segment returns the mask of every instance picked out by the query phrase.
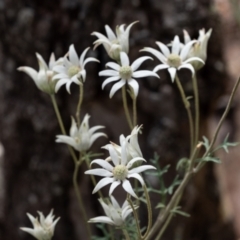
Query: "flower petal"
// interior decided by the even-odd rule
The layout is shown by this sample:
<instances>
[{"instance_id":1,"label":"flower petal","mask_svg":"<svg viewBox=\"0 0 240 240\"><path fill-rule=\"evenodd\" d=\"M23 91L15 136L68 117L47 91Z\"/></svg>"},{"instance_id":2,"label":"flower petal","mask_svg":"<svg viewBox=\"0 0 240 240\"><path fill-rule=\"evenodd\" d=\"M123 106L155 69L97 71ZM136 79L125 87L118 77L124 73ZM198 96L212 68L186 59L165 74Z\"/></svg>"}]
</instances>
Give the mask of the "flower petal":
<instances>
[{"instance_id":1,"label":"flower petal","mask_svg":"<svg viewBox=\"0 0 240 240\"><path fill-rule=\"evenodd\" d=\"M80 66L83 66L87 63L85 62L84 64L84 59L86 54L90 47L89 47L85 49L82 53L80 57L79 62Z\"/></svg>"},{"instance_id":2,"label":"flower petal","mask_svg":"<svg viewBox=\"0 0 240 240\"><path fill-rule=\"evenodd\" d=\"M172 44L172 54L174 54L178 55L180 50L180 41L178 36L175 36Z\"/></svg>"},{"instance_id":3,"label":"flower petal","mask_svg":"<svg viewBox=\"0 0 240 240\"><path fill-rule=\"evenodd\" d=\"M163 69L169 68L169 65L165 64L159 64L161 65L157 65L153 70L153 72L156 72Z\"/></svg>"},{"instance_id":4,"label":"flower petal","mask_svg":"<svg viewBox=\"0 0 240 240\"><path fill-rule=\"evenodd\" d=\"M139 86L138 82L134 79L130 79L126 82L128 82L128 84L131 88L136 98L138 96Z\"/></svg>"},{"instance_id":5,"label":"flower petal","mask_svg":"<svg viewBox=\"0 0 240 240\"><path fill-rule=\"evenodd\" d=\"M198 57L192 57L183 62L184 63L188 63L192 61L199 61L204 64L206 63L201 59Z\"/></svg>"},{"instance_id":6,"label":"flower petal","mask_svg":"<svg viewBox=\"0 0 240 240\"><path fill-rule=\"evenodd\" d=\"M169 71L172 82L174 82L176 74L176 68L172 67L168 68L168 73Z\"/></svg>"},{"instance_id":7,"label":"flower petal","mask_svg":"<svg viewBox=\"0 0 240 240\"><path fill-rule=\"evenodd\" d=\"M110 77L105 80L102 85L102 89L104 89L104 88L108 83L116 81L120 79L120 76L112 76L114 77Z\"/></svg>"},{"instance_id":8,"label":"flower petal","mask_svg":"<svg viewBox=\"0 0 240 240\"><path fill-rule=\"evenodd\" d=\"M60 79L57 83L55 87L55 92L59 92L58 91L62 85L66 84L69 80L70 79Z\"/></svg>"},{"instance_id":9,"label":"flower petal","mask_svg":"<svg viewBox=\"0 0 240 240\"><path fill-rule=\"evenodd\" d=\"M64 143L69 145L73 147L77 150L78 150L77 147L77 145L73 138L68 136L62 135L57 135L56 138L57 136L56 142L60 143Z\"/></svg>"},{"instance_id":10,"label":"flower petal","mask_svg":"<svg viewBox=\"0 0 240 240\"><path fill-rule=\"evenodd\" d=\"M146 70L141 70L139 71L133 72L132 77L137 78L152 76L159 78L159 77L155 72Z\"/></svg>"},{"instance_id":11,"label":"flower petal","mask_svg":"<svg viewBox=\"0 0 240 240\"><path fill-rule=\"evenodd\" d=\"M192 65L188 63L184 64L183 64L177 69L179 70L183 68L185 68L189 69L192 73L193 76L195 72L195 71Z\"/></svg>"},{"instance_id":12,"label":"flower petal","mask_svg":"<svg viewBox=\"0 0 240 240\"><path fill-rule=\"evenodd\" d=\"M106 137L108 136L104 133L97 133L93 134L90 138L90 147L91 147L95 140L100 137L102 136Z\"/></svg>"},{"instance_id":13,"label":"flower petal","mask_svg":"<svg viewBox=\"0 0 240 240\"><path fill-rule=\"evenodd\" d=\"M99 72L99 76L119 76L119 72L114 70L104 70Z\"/></svg>"},{"instance_id":14,"label":"flower petal","mask_svg":"<svg viewBox=\"0 0 240 240\"><path fill-rule=\"evenodd\" d=\"M119 165L120 164L119 157L117 153L113 147L113 146L109 144L108 148L111 159L115 166Z\"/></svg>"},{"instance_id":15,"label":"flower petal","mask_svg":"<svg viewBox=\"0 0 240 240\"><path fill-rule=\"evenodd\" d=\"M144 182L143 178L137 173L133 173L131 174L130 175L129 173L128 178L134 178L138 180L139 180L139 181L143 187L145 183Z\"/></svg>"},{"instance_id":16,"label":"flower petal","mask_svg":"<svg viewBox=\"0 0 240 240\"><path fill-rule=\"evenodd\" d=\"M74 45L72 45L74 44L70 45L69 50L69 59L72 64L76 66L80 65L78 63L78 56L75 49Z\"/></svg>"},{"instance_id":17,"label":"flower petal","mask_svg":"<svg viewBox=\"0 0 240 240\"><path fill-rule=\"evenodd\" d=\"M89 130L89 134L91 135L95 132L100 129L105 128L105 126L98 125L98 126L91 127Z\"/></svg>"},{"instance_id":18,"label":"flower petal","mask_svg":"<svg viewBox=\"0 0 240 240\"><path fill-rule=\"evenodd\" d=\"M112 30L108 25L105 25L105 28L107 36L110 41L116 40L116 36Z\"/></svg>"},{"instance_id":19,"label":"flower petal","mask_svg":"<svg viewBox=\"0 0 240 240\"><path fill-rule=\"evenodd\" d=\"M119 71L120 67L117 63L113 62L108 62L106 65L106 67L109 67L117 71Z\"/></svg>"},{"instance_id":20,"label":"flower petal","mask_svg":"<svg viewBox=\"0 0 240 240\"><path fill-rule=\"evenodd\" d=\"M114 84L110 92L110 98L112 98L112 97L115 93L115 92L121 88L122 88L123 85L126 84L126 80L122 79L121 78L121 82L120 80L119 82Z\"/></svg>"},{"instance_id":21,"label":"flower petal","mask_svg":"<svg viewBox=\"0 0 240 240\"><path fill-rule=\"evenodd\" d=\"M98 217L92 218L87 222L92 223L106 223L111 225L115 225L113 221L111 220L112 219L106 216L100 216Z\"/></svg>"},{"instance_id":22,"label":"flower petal","mask_svg":"<svg viewBox=\"0 0 240 240\"><path fill-rule=\"evenodd\" d=\"M119 181L114 181L111 185L110 189L109 190L109 196L111 196L114 190L121 182Z\"/></svg>"},{"instance_id":23,"label":"flower petal","mask_svg":"<svg viewBox=\"0 0 240 240\"><path fill-rule=\"evenodd\" d=\"M83 69L87 63L90 62L99 62L97 63L101 62L97 59L92 57L89 57L85 59L82 65L80 65ZM81 64L81 63L80 62L80 64Z\"/></svg>"},{"instance_id":24,"label":"flower petal","mask_svg":"<svg viewBox=\"0 0 240 240\"><path fill-rule=\"evenodd\" d=\"M98 169L92 169L85 171L85 174L89 174L99 176L108 177L113 176L113 173L107 170L100 168L96 168Z\"/></svg>"},{"instance_id":25,"label":"flower petal","mask_svg":"<svg viewBox=\"0 0 240 240\"><path fill-rule=\"evenodd\" d=\"M17 68L18 71L22 71L24 72L31 77L34 81L37 86L38 83L37 82L38 72L34 69L30 67L21 67Z\"/></svg>"},{"instance_id":26,"label":"flower petal","mask_svg":"<svg viewBox=\"0 0 240 240\"><path fill-rule=\"evenodd\" d=\"M170 51L168 47L164 44L161 42L156 42L156 43L159 47L164 55L167 57L170 55Z\"/></svg>"},{"instance_id":27,"label":"flower petal","mask_svg":"<svg viewBox=\"0 0 240 240\"><path fill-rule=\"evenodd\" d=\"M124 66L129 66L129 59L126 53L124 52L120 52L120 57L121 65Z\"/></svg>"},{"instance_id":28,"label":"flower petal","mask_svg":"<svg viewBox=\"0 0 240 240\"><path fill-rule=\"evenodd\" d=\"M157 169L153 166L149 165L144 165L142 166L141 166L134 168L130 170L129 171L128 173L130 174L135 173L139 173L147 170L154 169L154 170Z\"/></svg>"},{"instance_id":29,"label":"flower petal","mask_svg":"<svg viewBox=\"0 0 240 240\"><path fill-rule=\"evenodd\" d=\"M133 189L129 181L125 179L123 182L122 187L123 185L124 190L132 196L136 198L138 198Z\"/></svg>"},{"instance_id":30,"label":"flower petal","mask_svg":"<svg viewBox=\"0 0 240 240\"><path fill-rule=\"evenodd\" d=\"M154 60L150 57L141 57L137 59L131 64L131 67L133 72L138 69L143 62L149 59Z\"/></svg>"},{"instance_id":31,"label":"flower petal","mask_svg":"<svg viewBox=\"0 0 240 240\"><path fill-rule=\"evenodd\" d=\"M114 178L104 177L106 178L101 179L97 184L94 189L92 193L94 194L95 193L100 189L105 186L113 182L114 180L115 182Z\"/></svg>"},{"instance_id":32,"label":"flower petal","mask_svg":"<svg viewBox=\"0 0 240 240\"><path fill-rule=\"evenodd\" d=\"M54 66L53 69L53 71L58 73L62 73L66 74L66 70L64 66L56 65L58 66Z\"/></svg>"},{"instance_id":33,"label":"flower petal","mask_svg":"<svg viewBox=\"0 0 240 240\"><path fill-rule=\"evenodd\" d=\"M116 200L111 194L110 196L112 204L115 209L120 209L121 207L120 206Z\"/></svg>"},{"instance_id":34,"label":"flower petal","mask_svg":"<svg viewBox=\"0 0 240 240\"><path fill-rule=\"evenodd\" d=\"M109 163L106 161L102 159L95 159L97 160L93 160L90 165L93 165L91 164L95 163L108 170L108 171L112 171L113 170L113 166Z\"/></svg>"},{"instance_id":35,"label":"flower petal","mask_svg":"<svg viewBox=\"0 0 240 240\"><path fill-rule=\"evenodd\" d=\"M188 42L182 49L180 54L180 58L184 61L188 54L192 46L196 41L197 40L195 40Z\"/></svg>"},{"instance_id":36,"label":"flower petal","mask_svg":"<svg viewBox=\"0 0 240 240\"><path fill-rule=\"evenodd\" d=\"M132 159L128 162L127 167L129 170L131 168L134 163L138 161L142 161L146 162L146 160L144 158L140 157L136 157Z\"/></svg>"},{"instance_id":37,"label":"flower petal","mask_svg":"<svg viewBox=\"0 0 240 240\"><path fill-rule=\"evenodd\" d=\"M159 51L158 51L155 49L148 47L146 47L143 49L139 51L144 51L149 52L159 59L162 63L166 64L167 62L167 58Z\"/></svg>"}]
</instances>

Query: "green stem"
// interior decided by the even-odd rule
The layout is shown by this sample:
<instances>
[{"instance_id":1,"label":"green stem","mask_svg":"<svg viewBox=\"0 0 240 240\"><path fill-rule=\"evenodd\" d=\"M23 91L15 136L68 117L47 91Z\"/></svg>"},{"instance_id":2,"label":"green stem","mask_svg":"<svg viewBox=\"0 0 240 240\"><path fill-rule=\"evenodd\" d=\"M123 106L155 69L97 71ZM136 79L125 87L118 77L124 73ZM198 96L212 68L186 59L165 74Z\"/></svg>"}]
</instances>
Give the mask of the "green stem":
<instances>
[{"instance_id":1,"label":"green stem","mask_svg":"<svg viewBox=\"0 0 240 240\"><path fill-rule=\"evenodd\" d=\"M139 224L139 222L136 210L134 207L133 203L132 203L130 195L128 193L127 198L127 200L129 203L133 211L134 218L136 223L137 232L138 236L138 240L141 240L142 238L141 232Z\"/></svg>"},{"instance_id":2,"label":"green stem","mask_svg":"<svg viewBox=\"0 0 240 240\"><path fill-rule=\"evenodd\" d=\"M80 161L78 161L75 165L73 177L73 182L74 188L77 198L80 210L82 214L85 227L85 228L87 231L88 239L90 240L91 238L91 230L89 225L87 221L87 216L85 211L81 194L79 190L78 185L77 178L80 165Z\"/></svg>"},{"instance_id":3,"label":"green stem","mask_svg":"<svg viewBox=\"0 0 240 240\"><path fill-rule=\"evenodd\" d=\"M79 128L80 124L80 115L81 107L83 99L83 84L80 83L79 86L80 91L79 92L79 99L77 107L76 114L77 125Z\"/></svg>"},{"instance_id":4,"label":"green stem","mask_svg":"<svg viewBox=\"0 0 240 240\"><path fill-rule=\"evenodd\" d=\"M231 107L231 105L237 89L239 85L240 81L240 76L239 78L235 84L230 96L227 106L219 122L215 131L211 142L208 149L203 156L203 158L207 156L208 156L209 152L210 154L215 143L219 132L223 123ZM204 164L203 162L200 162L194 170L196 172L198 172Z\"/></svg>"},{"instance_id":5,"label":"green stem","mask_svg":"<svg viewBox=\"0 0 240 240\"><path fill-rule=\"evenodd\" d=\"M152 211L150 198L148 192L146 185L144 185L143 188L144 188L144 192L146 197L147 202L148 216L148 224L147 229L143 237L144 240L148 235L152 226Z\"/></svg>"},{"instance_id":6,"label":"green stem","mask_svg":"<svg viewBox=\"0 0 240 240\"><path fill-rule=\"evenodd\" d=\"M175 192L169 203L166 208L163 214L159 214L155 223L153 227L150 232L149 237L148 235L147 239L150 239L156 232L161 225L166 219L168 217L171 210L174 206L178 198L179 195L180 197L183 191L190 179L192 175L200 169L204 164L201 163L200 162L194 170L194 162L198 153L199 149L200 151L201 144L198 145L197 145L194 151L190 160L190 166L186 174L185 175L183 180ZM232 101L240 82L240 78L239 78L234 87L231 94L226 108L220 120L216 129L212 140L208 149L205 153L203 157L203 158L207 156L211 151L218 135L220 129L230 109ZM167 227L167 223L166 225L165 229Z\"/></svg>"},{"instance_id":7,"label":"green stem","mask_svg":"<svg viewBox=\"0 0 240 240\"><path fill-rule=\"evenodd\" d=\"M133 97L133 126L134 128L137 124L137 98L135 97Z\"/></svg>"},{"instance_id":8,"label":"green stem","mask_svg":"<svg viewBox=\"0 0 240 240\"><path fill-rule=\"evenodd\" d=\"M52 102L57 118L62 134L67 135L64 126L59 110L56 100L55 96L53 93L51 96L50 94ZM78 161L75 153L73 149L73 148L68 145L68 148L72 158L73 158L75 165Z\"/></svg>"},{"instance_id":9,"label":"green stem","mask_svg":"<svg viewBox=\"0 0 240 240\"><path fill-rule=\"evenodd\" d=\"M133 130L133 125L131 120L129 111L127 103L126 88L125 84L122 88L122 93L123 105L124 109L128 124L131 130L132 128Z\"/></svg>"},{"instance_id":10,"label":"green stem","mask_svg":"<svg viewBox=\"0 0 240 240\"><path fill-rule=\"evenodd\" d=\"M156 240L160 240L160 239L165 231L171 220L173 215L173 213L171 213L162 227L161 230L155 239Z\"/></svg>"},{"instance_id":11,"label":"green stem","mask_svg":"<svg viewBox=\"0 0 240 240\"><path fill-rule=\"evenodd\" d=\"M200 116L199 105L199 101L198 88L196 74L194 74L193 77L193 88L194 94L195 110L195 134L194 145L196 146L198 142L199 134L199 120Z\"/></svg>"},{"instance_id":12,"label":"green stem","mask_svg":"<svg viewBox=\"0 0 240 240\"><path fill-rule=\"evenodd\" d=\"M175 205L175 204L178 198L180 201L180 196L181 196L186 186L194 172L192 168L189 168L185 175L183 180L175 192L170 201L166 207L164 211L165 212L160 212L156 220L154 225L146 239L149 240L156 232L169 215L169 214ZM190 160L190 166L195 159L199 151L200 147L201 146L198 146L195 148Z\"/></svg>"},{"instance_id":13,"label":"green stem","mask_svg":"<svg viewBox=\"0 0 240 240\"><path fill-rule=\"evenodd\" d=\"M126 240L130 240L130 238L127 231L125 230L127 229L122 229L124 235Z\"/></svg>"},{"instance_id":14,"label":"green stem","mask_svg":"<svg viewBox=\"0 0 240 240\"><path fill-rule=\"evenodd\" d=\"M176 76L176 83L178 88L181 95L181 97L187 112L189 124L190 136L190 157L191 155L193 150L194 142L194 134L193 121L192 114L190 109L190 105L189 101L188 101L184 91L181 83L177 75Z\"/></svg>"},{"instance_id":15,"label":"green stem","mask_svg":"<svg viewBox=\"0 0 240 240\"><path fill-rule=\"evenodd\" d=\"M90 159L87 153L84 153L84 155L86 159L86 163L88 167L88 169L92 168L90 166ZM94 175L90 175L93 185L94 186L98 185L97 184L96 180ZM101 199L105 198L104 197L101 191L102 190L98 190L98 194Z\"/></svg>"}]
</instances>

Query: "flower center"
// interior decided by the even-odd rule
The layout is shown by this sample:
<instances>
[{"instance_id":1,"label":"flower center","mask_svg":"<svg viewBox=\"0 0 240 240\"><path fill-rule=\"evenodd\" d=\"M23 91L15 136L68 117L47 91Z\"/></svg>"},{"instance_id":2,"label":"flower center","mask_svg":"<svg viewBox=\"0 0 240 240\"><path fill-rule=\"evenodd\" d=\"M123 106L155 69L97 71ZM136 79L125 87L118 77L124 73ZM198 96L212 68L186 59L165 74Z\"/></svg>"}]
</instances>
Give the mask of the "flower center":
<instances>
[{"instance_id":1,"label":"flower center","mask_svg":"<svg viewBox=\"0 0 240 240\"><path fill-rule=\"evenodd\" d=\"M119 74L122 79L126 79L127 80L131 78L132 76L132 70L130 66L122 66L119 71Z\"/></svg>"},{"instance_id":2,"label":"flower center","mask_svg":"<svg viewBox=\"0 0 240 240\"><path fill-rule=\"evenodd\" d=\"M80 143L80 139L77 137L74 138L76 144L79 144Z\"/></svg>"},{"instance_id":3,"label":"flower center","mask_svg":"<svg viewBox=\"0 0 240 240\"><path fill-rule=\"evenodd\" d=\"M113 175L116 180L122 180L126 179L126 178L128 174L128 170L126 166L122 165L120 165L116 166L113 170Z\"/></svg>"},{"instance_id":4,"label":"flower center","mask_svg":"<svg viewBox=\"0 0 240 240\"><path fill-rule=\"evenodd\" d=\"M68 69L68 74L71 78L72 77L77 74L78 74L81 69L80 68L80 67L73 65L74 66L70 66Z\"/></svg>"},{"instance_id":5,"label":"flower center","mask_svg":"<svg viewBox=\"0 0 240 240\"><path fill-rule=\"evenodd\" d=\"M177 68L178 67L181 65L181 57L180 59L179 55L175 54L170 54L168 57L167 61L169 65L169 66Z\"/></svg>"}]
</instances>

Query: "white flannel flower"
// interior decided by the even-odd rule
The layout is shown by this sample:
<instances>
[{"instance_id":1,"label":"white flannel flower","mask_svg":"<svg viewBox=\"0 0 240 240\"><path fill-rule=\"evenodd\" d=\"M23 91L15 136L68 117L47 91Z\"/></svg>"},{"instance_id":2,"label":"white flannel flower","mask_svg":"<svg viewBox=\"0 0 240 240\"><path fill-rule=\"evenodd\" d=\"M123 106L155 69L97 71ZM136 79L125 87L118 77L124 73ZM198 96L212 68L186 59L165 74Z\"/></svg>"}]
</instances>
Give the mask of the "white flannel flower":
<instances>
[{"instance_id":1,"label":"white flannel flower","mask_svg":"<svg viewBox=\"0 0 240 240\"><path fill-rule=\"evenodd\" d=\"M120 57L120 52L122 51L126 53L130 52L129 51L129 33L131 28L134 24L138 22L138 21L131 23L125 30L124 28L125 24L116 27L116 35L107 24L105 27L107 37L102 34L97 32L93 32L92 35L94 35L99 38L93 44L95 44L94 49L100 45L103 44L104 47L110 58L114 59L114 60L118 61Z\"/></svg>"},{"instance_id":2,"label":"white flannel flower","mask_svg":"<svg viewBox=\"0 0 240 240\"><path fill-rule=\"evenodd\" d=\"M198 61L204 64L204 61L198 57L195 57L187 58L189 52L192 46L196 41L196 40L191 41L182 47L182 44L181 44L178 36L175 36L172 44L172 48L170 52L169 48L166 45L160 42L156 42L156 43L161 50L162 52L159 51L149 47L147 47L141 50L142 51L146 51L151 53L156 57L163 63L161 64L156 66L153 71L156 72L159 70L163 69L167 69L170 74L172 82L174 82L176 75L176 71L185 68L189 69L194 75L195 71L193 67L190 63L193 61Z\"/></svg>"},{"instance_id":3,"label":"white flannel flower","mask_svg":"<svg viewBox=\"0 0 240 240\"><path fill-rule=\"evenodd\" d=\"M194 44L189 52L188 57L198 57L204 61L205 62L207 58L207 49L208 41L211 35L212 31L212 29L209 29L207 33L205 33L205 29L201 29L200 31L199 29L199 36L195 44ZM198 61L194 61L191 63L196 70L199 70L204 65L200 62ZM184 40L185 44L186 44L191 41L191 39L187 31L185 30L183 30L184 36Z\"/></svg>"},{"instance_id":4,"label":"white flannel flower","mask_svg":"<svg viewBox=\"0 0 240 240\"><path fill-rule=\"evenodd\" d=\"M90 174L105 177L100 180L94 188L93 193L96 193L100 189L105 186L111 183L109 191L109 195L111 195L115 188L122 183L122 187L123 187L125 191L137 199L137 195L135 194L130 182L128 179L133 178L137 179L143 187L145 184L143 179L139 173L151 169L157 169L150 165L145 165L137 167L133 167L133 164L138 161L142 162L142 161L146 162L146 160L141 157L132 158L129 162L127 158L126 146L124 142L122 147L121 145L121 155L119 155L115 148L111 145L108 146L108 149L113 166L105 160L101 159L92 160L91 165L95 163L101 166L103 168L92 169L85 172L85 174Z\"/></svg>"},{"instance_id":5,"label":"white flannel flower","mask_svg":"<svg viewBox=\"0 0 240 240\"><path fill-rule=\"evenodd\" d=\"M106 134L100 132L96 133L95 132L100 129L104 128L104 126L97 126L89 128L89 121L90 115L86 114L79 128L77 126L76 122L72 116L72 122L70 130L70 136L62 135L57 135L56 138L57 136L56 142L68 144L78 151L86 151L90 148L97 138L104 136L106 137Z\"/></svg>"},{"instance_id":6,"label":"white flannel flower","mask_svg":"<svg viewBox=\"0 0 240 240\"><path fill-rule=\"evenodd\" d=\"M33 80L38 88L42 91L49 94L54 94L55 92L55 87L56 83L53 79L54 74L53 67L62 63L63 59L64 58L60 58L56 62L54 53L51 54L48 66L40 54L36 53L36 55L38 62L39 66L39 70L38 72L34 69L30 67L24 66L19 67L17 70L22 71L29 75Z\"/></svg>"},{"instance_id":7,"label":"white flannel flower","mask_svg":"<svg viewBox=\"0 0 240 240\"><path fill-rule=\"evenodd\" d=\"M132 209L127 200L123 203L122 207L121 207L113 196L110 196L111 200L111 203L106 204L102 199L99 199L99 201L106 215L107 216L101 216L93 218L92 218L88 221L91 223L106 223L111 225L118 226L118 227L123 226L127 217L132 211ZM137 208L136 206L133 207Z\"/></svg>"},{"instance_id":8,"label":"white flannel flower","mask_svg":"<svg viewBox=\"0 0 240 240\"><path fill-rule=\"evenodd\" d=\"M119 156L121 155L121 146L123 146L125 144L126 151L128 162L132 159L136 157L143 157L138 141L138 134L142 127L143 126L135 126L131 133L131 134L126 137L122 134L121 136L120 134L120 146L117 144L112 142L110 143L112 144L108 144L101 148L104 148L108 150L108 147L111 145L114 147ZM110 157L106 160L108 161L111 160Z\"/></svg>"},{"instance_id":9,"label":"white flannel flower","mask_svg":"<svg viewBox=\"0 0 240 240\"><path fill-rule=\"evenodd\" d=\"M92 57L90 57L84 60L86 54L89 49L90 48L86 48L83 52L79 58L77 54L73 44L69 46L69 50L68 57L66 55L64 58L63 64L60 66L56 66L52 69L57 73L53 78L53 80L59 80L56 85L55 89L56 93L60 88L62 85L66 84L66 88L69 93L70 93L70 86L73 82L79 85L83 82L85 82L86 77L86 73L85 66L88 62L94 61L95 62L99 62L98 60Z\"/></svg>"},{"instance_id":10,"label":"white flannel flower","mask_svg":"<svg viewBox=\"0 0 240 240\"><path fill-rule=\"evenodd\" d=\"M29 218L33 226L33 230L32 228L21 227L20 229L30 234L39 240L51 240L54 234L54 230L56 225L60 218L60 217L54 220L53 210L51 210L51 211L47 216L45 219L44 214L43 216L42 212L38 212L40 219L40 221L39 222L38 217L34 218L31 214L27 213L27 215Z\"/></svg>"},{"instance_id":11,"label":"white flannel flower","mask_svg":"<svg viewBox=\"0 0 240 240\"><path fill-rule=\"evenodd\" d=\"M104 81L102 85L102 90L108 83L113 82L120 80L120 81L114 84L110 92L110 99L114 95L116 91L123 87L123 85L128 84L135 98L136 97L137 97L139 89L139 87L138 83L134 78L148 77L149 76L159 77L157 74L151 71L145 70L136 71L144 61L151 59L153 58L147 57L141 57L136 60L130 65L128 56L125 52L121 52L120 55L120 61L121 65L118 64L114 62L110 62L106 64L106 66L112 68L111 70L104 70L100 72L99 71L99 76L108 76L108 78Z\"/></svg>"}]
</instances>

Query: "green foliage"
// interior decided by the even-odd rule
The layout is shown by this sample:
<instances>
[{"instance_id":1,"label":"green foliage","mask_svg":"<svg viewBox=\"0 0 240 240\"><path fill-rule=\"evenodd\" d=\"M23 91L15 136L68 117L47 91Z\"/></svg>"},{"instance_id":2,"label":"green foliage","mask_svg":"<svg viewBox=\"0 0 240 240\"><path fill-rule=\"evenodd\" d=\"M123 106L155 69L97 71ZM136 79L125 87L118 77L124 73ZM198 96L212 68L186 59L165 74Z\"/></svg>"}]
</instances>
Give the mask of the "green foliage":
<instances>
[{"instance_id":1,"label":"green foliage","mask_svg":"<svg viewBox=\"0 0 240 240\"><path fill-rule=\"evenodd\" d=\"M229 135L228 133L223 142L223 143L213 150L213 152L214 152L222 148L226 153L229 153L229 149L227 148L231 147L236 146L240 143L236 142L228 142L228 139Z\"/></svg>"},{"instance_id":2,"label":"green foliage","mask_svg":"<svg viewBox=\"0 0 240 240\"><path fill-rule=\"evenodd\" d=\"M171 195L173 192L174 188L180 184L181 182L178 175L175 177L172 183L169 187L166 187L163 176L167 173L169 168L170 168L170 165L167 165L162 168L160 167L159 162L159 157L157 153L154 153L154 158L149 161L156 167L156 171L152 172L147 172L144 174L150 175L157 178L160 185L160 189L156 189L152 186L150 182L146 180L148 187L148 191L151 192L161 195L161 202L157 205L158 209L160 206L165 206L166 198L167 194ZM141 198L140 200L144 202L145 202L145 199Z\"/></svg>"},{"instance_id":3,"label":"green foliage","mask_svg":"<svg viewBox=\"0 0 240 240\"><path fill-rule=\"evenodd\" d=\"M178 214L185 217L190 217L190 214L189 214L185 212L180 210L181 208L182 207L178 206L171 210L171 213L176 214Z\"/></svg>"},{"instance_id":4,"label":"green foliage","mask_svg":"<svg viewBox=\"0 0 240 240\"><path fill-rule=\"evenodd\" d=\"M228 133L223 142L223 143L218 146L213 150L212 149L211 153L215 152L220 149L222 149L227 153L229 153L229 149L227 148L231 147L236 146L240 143L236 142L228 142L229 135ZM203 137L203 143L202 141L204 148L205 146L206 151L208 151L210 146L210 143L208 139L204 136Z\"/></svg>"},{"instance_id":5,"label":"green foliage","mask_svg":"<svg viewBox=\"0 0 240 240\"><path fill-rule=\"evenodd\" d=\"M106 224L102 223L98 223L97 225L96 223L96 227L101 230L102 234L103 232L103 237L95 236L96 235L92 236L92 238L90 239L95 240L111 240L112 238L111 239L111 234L107 228Z\"/></svg>"},{"instance_id":6,"label":"green foliage","mask_svg":"<svg viewBox=\"0 0 240 240\"><path fill-rule=\"evenodd\" d=\"M181 158L178 162L176 166L176 170L180 171L181 170L186 170L188 168L189 164L189 159L187 158Z\"/></svg>"}]
</instances>

